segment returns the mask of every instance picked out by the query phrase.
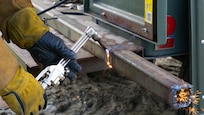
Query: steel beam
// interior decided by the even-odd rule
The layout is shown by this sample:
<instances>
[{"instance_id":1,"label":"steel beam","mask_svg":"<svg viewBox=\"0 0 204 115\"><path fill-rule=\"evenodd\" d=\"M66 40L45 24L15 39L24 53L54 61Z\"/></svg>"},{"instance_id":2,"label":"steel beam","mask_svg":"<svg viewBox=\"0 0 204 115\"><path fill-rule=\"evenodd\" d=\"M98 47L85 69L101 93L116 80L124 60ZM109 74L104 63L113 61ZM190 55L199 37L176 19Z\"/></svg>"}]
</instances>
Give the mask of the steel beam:
<instances>
[{"instance_id":1,"label":"steel beam","mask_svg":"<svg viewBox=\"0 0 204 115\"><path fill-rule=\"evenodd\" d=\"M181 86L188 83L186 83L177 77L174 76L168 72L155 65L141 57L130 51L124 50L120 50L122 51L115 51L112 56L113 60L112 61L113 68L116 68L116 70L127 76L138 83L146 89L152 92L163 99L166 102L170 105L172 106L174 104L172 100L173 100L172 89L171 87L175 85L177 85Z\"/></svg>"},{"instance_id":2,"label":"steel beam","mask_svg":"<svg viewBox=\"0 0 204 115\"><path fill-rule=\"evenodd\" d=\"M154 64L146 60L132 51L128 50L128 48L124 48L124 49L117 50L113 50L111 53L111 63L113 67L113 69L135 81L139 84L145 88L158 96L171 106L173 106L173 101L172 86L176 85L180 86L185 85L190 85L190 84L164 70L160 68ZM132 43L128 41L124 38L120 36L118 36L108 30L105 29L99 26L95 23L94 22L90 16L84 15L86 16L72 15L63 15L55 9L48 12L42 15L42 17L52 18L53 17L57 15L58 19L48 21L49 25L62 33L73 41L76 41L81 35L84 29L88 26L92 26L98 31L101 36L102 42L103 42L105 47L110 48L111 48L118 45L125 44L131 47ZM103 48L97 43L95 41L89 40L84 46L83 48L90 52L92 54L96 56L101 59L106 60L106 54ZM33 3L35 7L38 11L41 10L49 6L46 6L41 3L39 5L39 0L33 0Z\"/></svg>"}]
</instances>

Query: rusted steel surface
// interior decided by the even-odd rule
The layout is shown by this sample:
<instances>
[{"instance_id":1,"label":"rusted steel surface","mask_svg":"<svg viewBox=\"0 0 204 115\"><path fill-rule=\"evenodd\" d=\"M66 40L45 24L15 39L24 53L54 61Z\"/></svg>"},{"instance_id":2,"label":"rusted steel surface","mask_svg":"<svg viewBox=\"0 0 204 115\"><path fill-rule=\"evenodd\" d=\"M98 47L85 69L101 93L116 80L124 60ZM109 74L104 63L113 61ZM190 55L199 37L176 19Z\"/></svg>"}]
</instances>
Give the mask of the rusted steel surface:
<instances>
[{"instance_id":1,"label":"rusted steel surface","mask_svg":"<svg viewBox=\"0 0 204 115\"><path fill-rule=\"evenodd\" d=\"M179 85L183 86L185 84L189 84L187 83L175 76L153 64L150 62L139 56L134 54L133 52L125 50L120 50L122 51L114 51L112 54L112 62L113 68L115 68L123 74L127 76L138 83L146 89L152 92L160 97L164 100L170 105L172 106L173 104L173 98L172 91L171 87L174 85Z\"/></svg>"},{"instance_id":2,"label":"rusted steel surface","mask_svg":"<svg viewBox=\"0 0 204 115\"><path fill-rule=\"evenodd\" d=\"M125 39L124 37L118 36L103 28L94 23L94 22L89 16L67 15L63 15L59 13L57 9L43 15L44 16L49 17L58 16L58 19L56 20L49 21L48 24L62 33L73 41L76 41L82 33L87 26L92 26L100 33L102 42L104 47L101 47L96 41L90 40L85 44L83 48L84 48L92 54L102 60L106 61L106 53L103 48L111 48L120 47L117 49L111 51L111 63L114 69L126 76L135 81L148 90L152 92L158 96L171 106L173 106L173 99L171 86L176 85L187 85L190 84L180 79L166 71L151 63L135 53L133 52L136 51L140 52L142 47L133 46L135 45ZM33 0L34 4L38 10L43 10L43 5L39 4L39 0Z\"/></svg>"}]
</instances>

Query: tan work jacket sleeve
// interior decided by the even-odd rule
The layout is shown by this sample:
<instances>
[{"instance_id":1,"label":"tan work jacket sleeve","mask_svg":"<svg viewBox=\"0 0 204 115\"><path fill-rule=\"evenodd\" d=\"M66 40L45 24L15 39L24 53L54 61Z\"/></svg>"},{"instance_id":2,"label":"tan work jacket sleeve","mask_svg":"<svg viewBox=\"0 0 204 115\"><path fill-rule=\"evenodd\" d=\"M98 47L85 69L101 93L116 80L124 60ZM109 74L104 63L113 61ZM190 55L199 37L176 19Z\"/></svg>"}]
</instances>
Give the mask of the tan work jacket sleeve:
<instances>
[{"instance_id":1,"label":"tan work jacket sleeve","mask_svg":"<svg viewBox=\"0 0 204 115\"><path fill-rule=\"evenodd\" d=\"M3 35L7 42L12 41L17 45L22 48L27 49L33 46L33 44L37 41L48 31L49 31L49 27L45 25L41 19L37 15L34 9L30 0L0 0L0 9L1 7L0 14L0 31L2 31Z\"/></svg>"},{"instance_id":2,"label":"tan work jacket sleeve","mask_svg":"<svg viewBox=\"0 0 204 115\"><path fill-rule=\"evenodd\" d=\"M11 52L9 48L8 50L8 45L7 47L2 39L1 37L0 39L0 89L3 89L15 75L17 70L18 70L19 66L19 65L16 59L12 53Z\"/></svg>"}]
</instances>

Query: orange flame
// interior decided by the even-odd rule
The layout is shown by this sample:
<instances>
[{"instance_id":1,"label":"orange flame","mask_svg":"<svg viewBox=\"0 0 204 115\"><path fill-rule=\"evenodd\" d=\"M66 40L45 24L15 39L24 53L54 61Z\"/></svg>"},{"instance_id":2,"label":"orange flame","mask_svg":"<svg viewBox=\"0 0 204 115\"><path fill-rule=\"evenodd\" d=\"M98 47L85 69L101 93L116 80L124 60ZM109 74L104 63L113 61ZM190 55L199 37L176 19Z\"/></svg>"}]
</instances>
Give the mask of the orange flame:
<instances>
[{"instance_id":1,"label":"orange flame","mask_svg":"<svg viewBox=\"0 0 204 115\"><path fill-rule=\"evenodd\" d=\"M112 68L111 61L110 57L111 59L110 54L110 53L108 49L104 50L106 51L106 63L108 67L108 68Z\"/></svg>"}]
</instances>

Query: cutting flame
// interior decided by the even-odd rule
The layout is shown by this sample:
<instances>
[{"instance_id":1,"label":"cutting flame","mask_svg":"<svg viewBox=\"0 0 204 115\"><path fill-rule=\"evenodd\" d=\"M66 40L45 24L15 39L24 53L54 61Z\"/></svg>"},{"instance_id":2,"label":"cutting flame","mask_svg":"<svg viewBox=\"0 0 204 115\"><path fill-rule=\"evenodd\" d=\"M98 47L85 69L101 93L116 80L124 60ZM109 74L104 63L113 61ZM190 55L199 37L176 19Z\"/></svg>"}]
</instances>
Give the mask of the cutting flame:
<instances>
[{"instance_id":1,"label":"cutting flame","mask_svg":"<svg viewBox=\"0 0 204 115\"><path fill-rule=\"evenodd\" d=\"M108 68L112 68L111 61L110 57L111 59L110 54L110 53L109 49L104 50L106 51L106 63L108 67Z\"/></svg>"}]
</instances>

